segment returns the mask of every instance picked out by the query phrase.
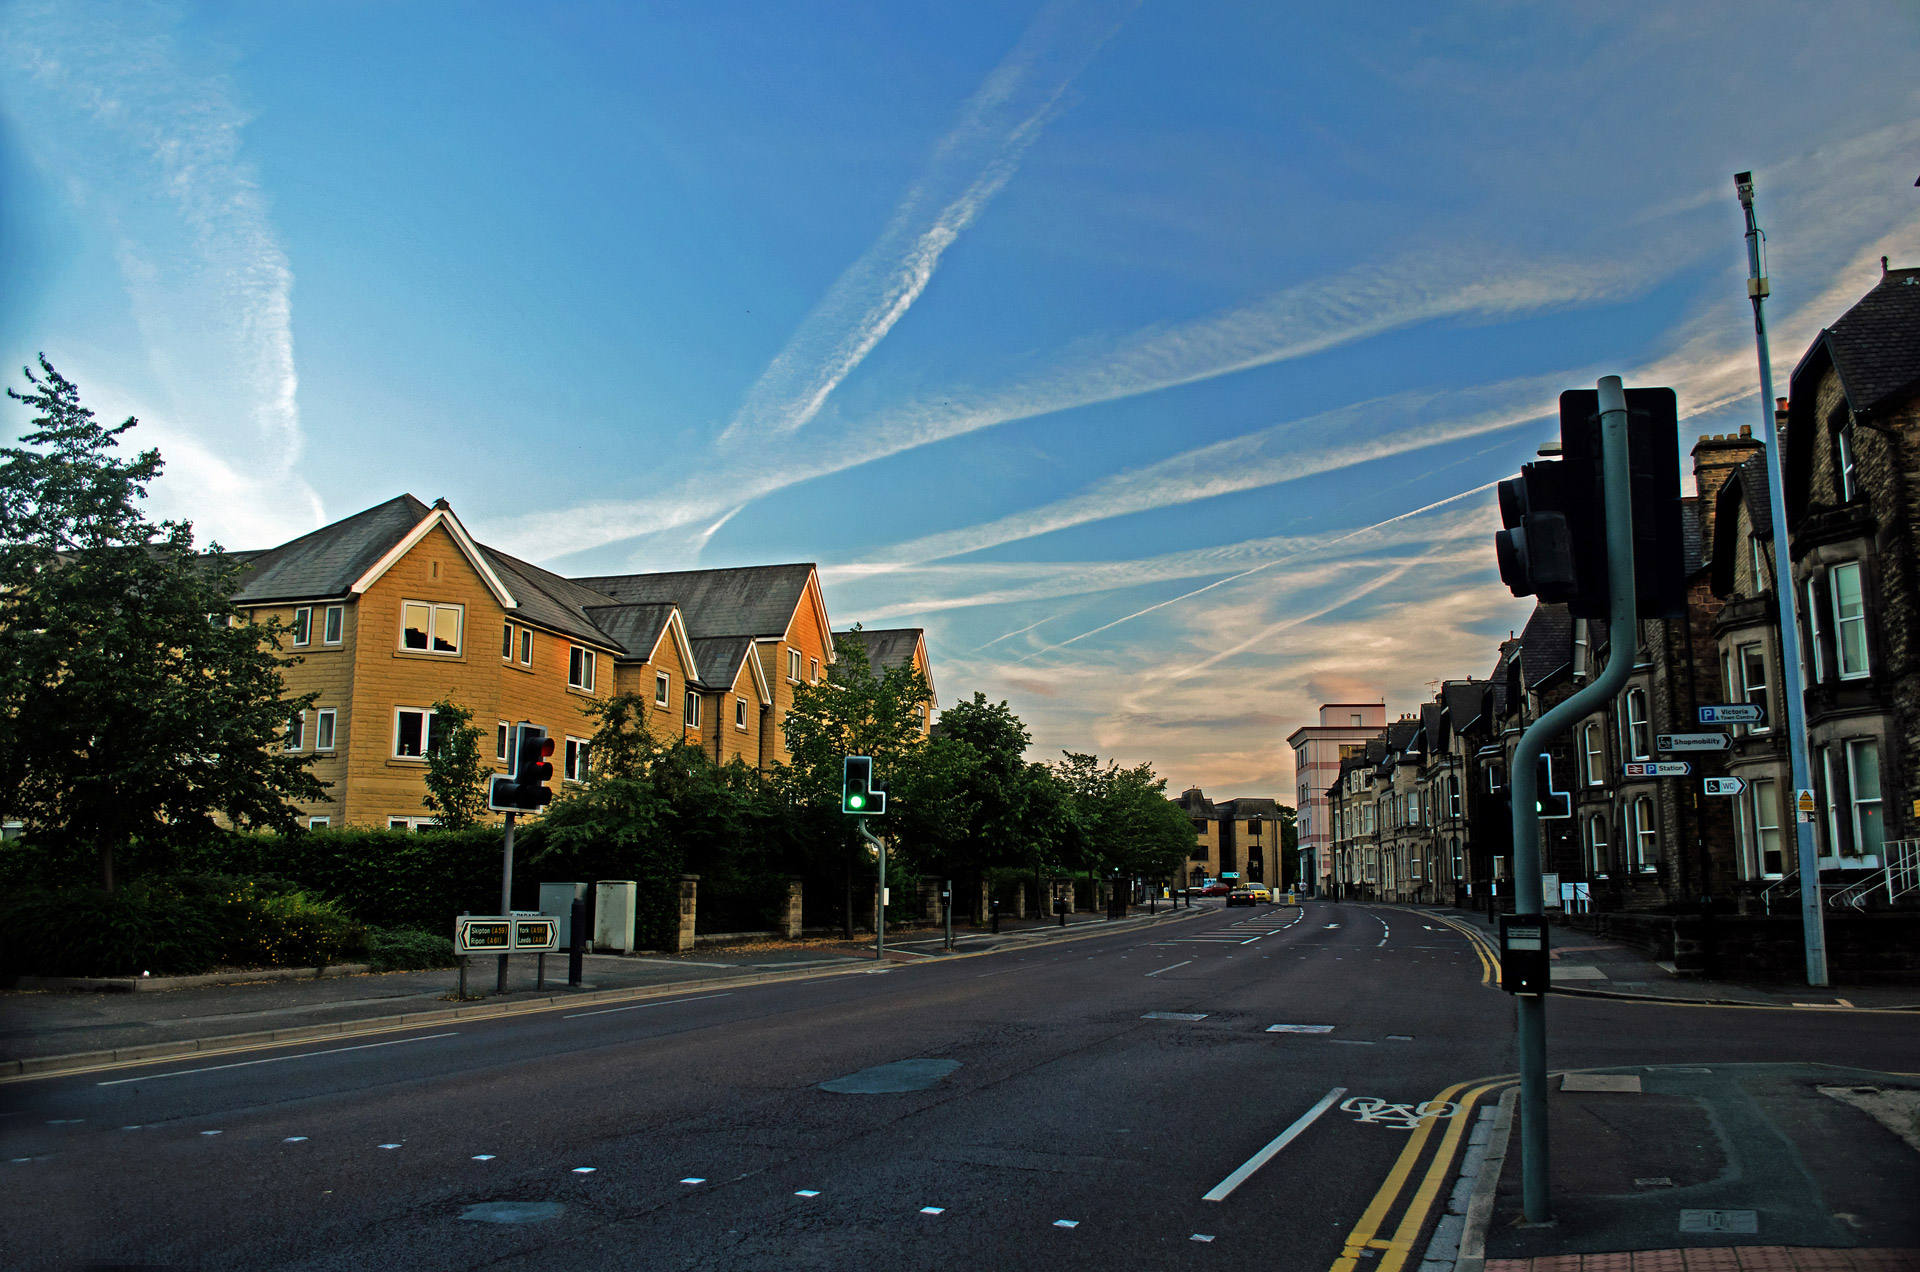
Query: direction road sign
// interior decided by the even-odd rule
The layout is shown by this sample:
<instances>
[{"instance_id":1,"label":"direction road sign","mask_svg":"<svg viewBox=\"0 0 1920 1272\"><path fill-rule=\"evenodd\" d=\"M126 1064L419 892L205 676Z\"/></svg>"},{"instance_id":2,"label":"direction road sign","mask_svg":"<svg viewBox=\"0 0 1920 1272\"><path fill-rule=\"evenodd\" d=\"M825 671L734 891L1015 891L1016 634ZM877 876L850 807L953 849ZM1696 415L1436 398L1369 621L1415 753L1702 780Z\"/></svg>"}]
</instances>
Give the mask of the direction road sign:
<instances>
[{"instance_id":1,"label":"direction road sign","mask_svg":"<svg viewBox=\"0 0 1920 1272\"><path fill-rule=\"evenodd\" d=\"M1685 733L1656 735L1657 750L1669 752L1723 751L1731 749L1732 741L1731 736L1724 733L1713 732L1709 733Z\"/></svg>"},{"instance_id":2,"label":"direction road sign","mask_svg":"<svg viewBox=\"0 0 1920 1272\"><path fill-rule=\"evenodd\" d=\"M1711 777L1703 779L1704 793L1708 795L1735 796L1742 794L1747 786L1745 780L1737 777Z\"/></svg>"},{"instance_id":3,"label":"direction road sign","mask_svg":"<svg viewBox=\"0 0 1920 1272\"><path fill-rule=\"evenodd\" d=\"M1697 709L1699 722L1705 724L1727 723L1760 724L1766 722L1766 710L1757 704L1721 704L1701 706Z\"/></svg>"},{"instance_id":4,"label":"direction road sign","mask_svg":"<svg viewBox=\"0 0 1920 1272\"><path fill-rule=\"evenodd\" d=\"M1643 762L1623 765L1624 775L1628 777L1666 777L1690 775L1692 771L1691 764L1686 762Z\"/></svg>"}]
</instances>

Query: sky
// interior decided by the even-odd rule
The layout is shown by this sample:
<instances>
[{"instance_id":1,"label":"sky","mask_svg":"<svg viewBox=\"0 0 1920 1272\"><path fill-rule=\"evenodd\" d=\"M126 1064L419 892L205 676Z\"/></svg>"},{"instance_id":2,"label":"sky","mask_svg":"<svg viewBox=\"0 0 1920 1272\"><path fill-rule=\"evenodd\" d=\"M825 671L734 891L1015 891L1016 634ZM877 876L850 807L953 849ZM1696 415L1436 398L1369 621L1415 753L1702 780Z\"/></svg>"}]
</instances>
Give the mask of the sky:
<instances>
[{"instance_id":1,"label":"sky","mask_svg":"<svg viewBox=\"0 0 1920 1272\"><path fill-rule=\"evenodd\" d=\"M1290 734L1331 700L1415 710L1441 680L1483 675L1531 607L1498 583L1494 486L1557 435L1556 395L1607 374L1678 391L1684 442L1762 420L1735 171L1753 170L1768 241L1774 373L1780 385L1812 339L1893 265L1920 265L1920 6L1908 3L1416 4L1317 6L1158 0L576 3L0 1L0 366L21 367L43 351L105 419L135 415L168 464L149 506L229 548L267 547L400 494L446 499L481 540L568 574L817 561L835 626L925 627L940 697L1007 699L1032 729L1036 759L1068 749L1154 766L1177 789L1290 798Z\"/></svg>"}]
</instances>

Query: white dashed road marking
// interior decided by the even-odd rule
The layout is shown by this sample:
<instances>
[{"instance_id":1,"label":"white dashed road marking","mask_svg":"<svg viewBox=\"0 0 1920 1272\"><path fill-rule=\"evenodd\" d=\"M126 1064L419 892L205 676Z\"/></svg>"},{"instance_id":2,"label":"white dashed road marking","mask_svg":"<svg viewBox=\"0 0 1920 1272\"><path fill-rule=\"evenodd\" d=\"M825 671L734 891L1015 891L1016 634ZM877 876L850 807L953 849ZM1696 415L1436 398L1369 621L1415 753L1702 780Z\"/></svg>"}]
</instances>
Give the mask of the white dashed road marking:
<instances>
[{"instance_id":1,"label":"white dashed road marking","mask_svg":"<svg viewBox=\"0 0 1920 1272\"><path fill-rule=\"evenodd\" d=\"M641 1003L566 1015L562 1019L571 1019L655 1007L679 1004L731 996L731 992L687 998L681 998Z\"/></svg>"},{"instance_id":2,"label":"white dashed road marking","mask_svg":"<svg viewBox=\"0 0 1920 1272\"><path fill-rule=\"evenodd\" d=\"M1149 977L1156 976L1164 972L1174 970L1180 967L1189 965L1195 960L1189 959L1157 970L1144 975Z\"/></svg>"}]
</instances>

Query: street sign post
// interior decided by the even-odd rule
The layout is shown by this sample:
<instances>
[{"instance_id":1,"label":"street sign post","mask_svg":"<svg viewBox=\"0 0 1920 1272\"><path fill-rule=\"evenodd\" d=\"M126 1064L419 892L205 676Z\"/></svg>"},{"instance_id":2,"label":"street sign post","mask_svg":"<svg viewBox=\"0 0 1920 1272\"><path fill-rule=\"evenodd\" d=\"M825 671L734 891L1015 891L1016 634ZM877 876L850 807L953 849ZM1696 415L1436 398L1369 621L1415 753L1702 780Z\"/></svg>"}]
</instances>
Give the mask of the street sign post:
<instances>
[{"instance_id":1,"label":"street sign post","mask_svg":"<svg viewBox=\"0 0 1920 1272\"><path fill-rule=\"evenodd\" d=\"M1667 762L1648 762L1628 763L1623 766L1623 775L1630 778L1641 777L1672 777L1687 776L1692 773L1692 765L1687 762L1671 761Z\"/></svg>"},{"instance_id":2,"label":"street sign post","mask_svg":"<svg viewBox=\"0 0 1920 1272\"><path fill-rule=\"evenodd\" d=\"M1735 777L1710 777L1703 779L1703 791L1705 795L1724 796L1738 796L1746 790L1746 780Z\"/></svg>"},{"instance_id":3,"label":"street sign post","mask_svg":"<svg viewBox=\"0 0 1920 1272\"><path fill-rule=\"evenodd\" d=\"M1765 709L1757 704L1718 704L1700 706L1697 710L1699 724L1764 724L1767 717Z\"/></svg>"},{"instance_id":4,"label":"street sign post","mask_svg":"<svg viewBox=\"0 0 1920 1272\"><path fill-rule=\"evenodd\" d=\"M1657 749L1663 752L1706 752L1731 750L1733 740L1729 734L1716 732L1700 732L1656 735Z\"/></svg>"}]
</instances>

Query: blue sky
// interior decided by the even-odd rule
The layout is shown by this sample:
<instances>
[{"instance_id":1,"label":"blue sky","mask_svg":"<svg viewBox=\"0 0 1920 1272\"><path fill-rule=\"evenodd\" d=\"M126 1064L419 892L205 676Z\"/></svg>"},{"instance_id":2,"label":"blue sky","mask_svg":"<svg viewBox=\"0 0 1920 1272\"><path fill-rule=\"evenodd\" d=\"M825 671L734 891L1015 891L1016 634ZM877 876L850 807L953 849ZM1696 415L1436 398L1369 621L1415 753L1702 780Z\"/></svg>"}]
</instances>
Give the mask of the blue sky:
<instances>
[{"instance_id":1,"label":"blue sky","mask_svg":"<svg viewBox=\"0 0 1920 1272\"><path fill-rule=\"evenodd\" d=\"M1879 255L1920 265L1920 11L1904 3L1613 5L1306 6L1184 3L701 3L0 4L12 72L0 86L0 354L15 367L43 349L106 416L138 415L170 465L151 502L231 547L264 547L404 491L447 499L483 539L570 573L817 560L836 623L927 627L941 695L1007 697L1034 728L1037 755L1090 749L1226 795L1291 791L1286 734L1328 699L1413 708L1439 679L1482 674L1527 609L1496 581L1491 489L1555 432L1554 397L1610 372L1679 391L1686 438L1755 421L1759 411L1734 170L1756 171L1773 275L1776 375L1876 279Z\"/></svg>"}]
</instances>

